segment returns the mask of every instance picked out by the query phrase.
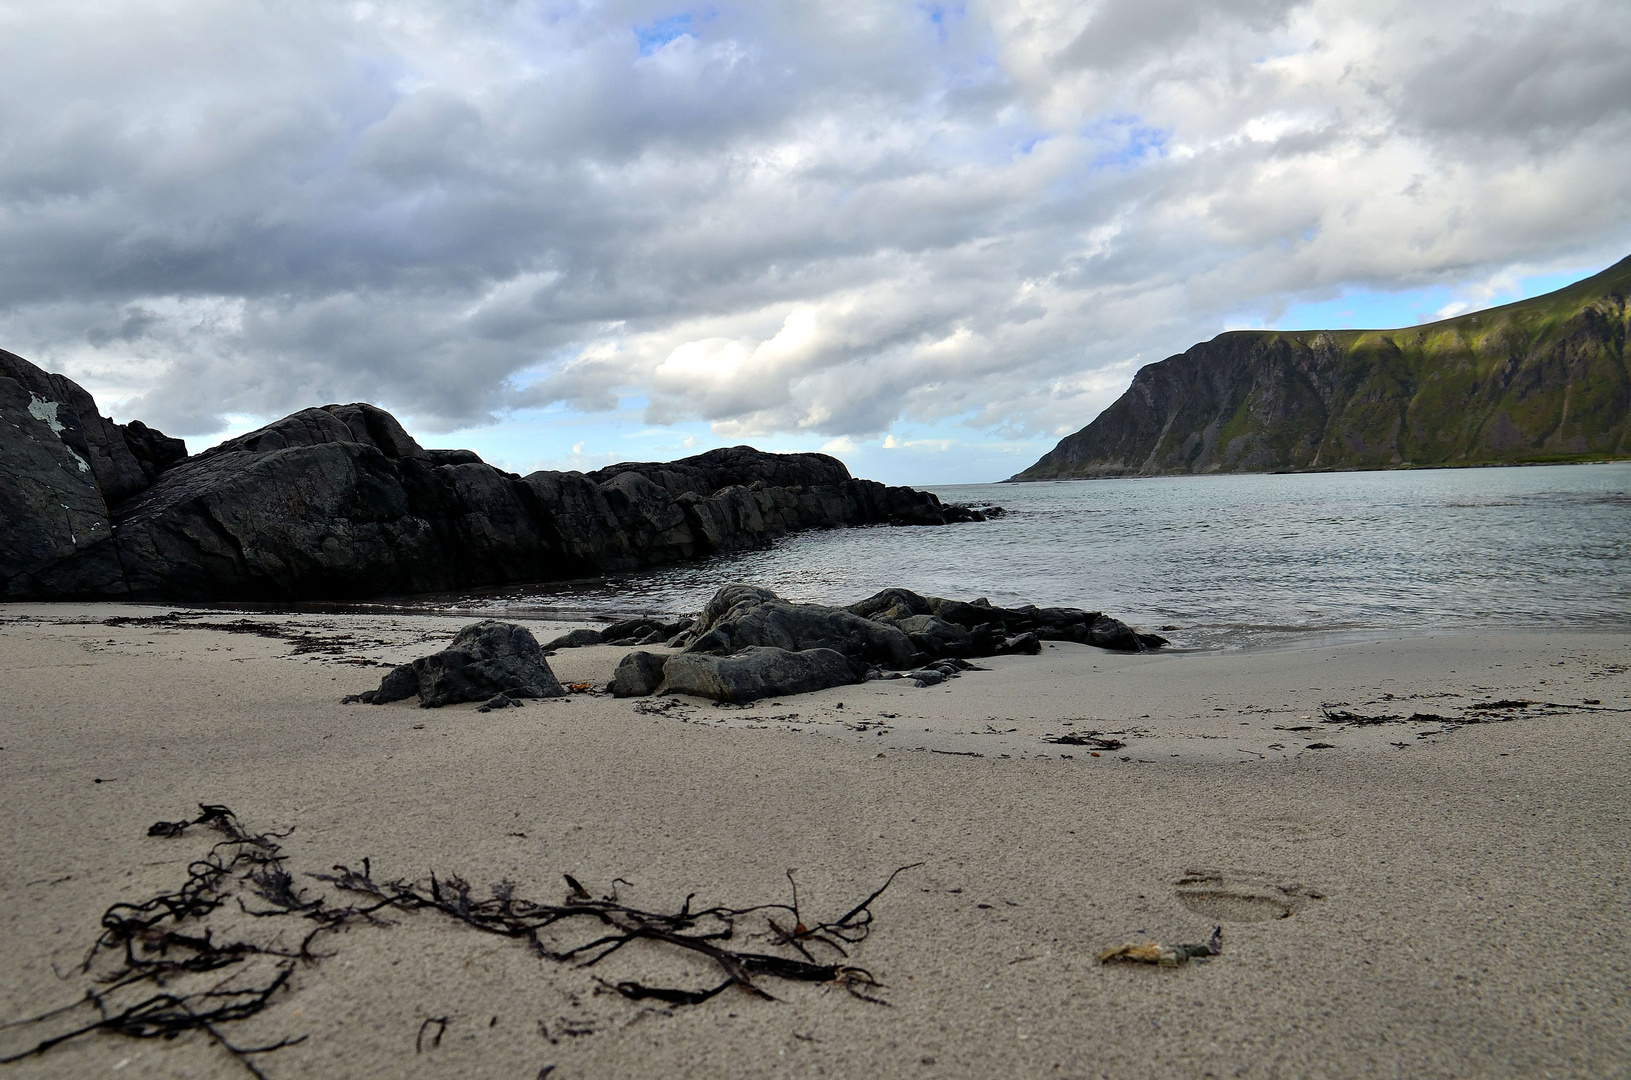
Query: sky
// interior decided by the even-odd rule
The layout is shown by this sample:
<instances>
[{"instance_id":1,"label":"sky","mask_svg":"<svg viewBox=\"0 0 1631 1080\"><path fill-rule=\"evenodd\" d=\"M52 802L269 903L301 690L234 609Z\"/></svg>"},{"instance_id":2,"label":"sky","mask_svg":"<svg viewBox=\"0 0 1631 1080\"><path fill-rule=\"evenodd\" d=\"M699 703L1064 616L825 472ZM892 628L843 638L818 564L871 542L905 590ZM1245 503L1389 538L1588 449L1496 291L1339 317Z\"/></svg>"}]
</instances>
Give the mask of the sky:
<instances>
[{"instance_id":1,"label":"sky","mask_svg":"<svg viewBox=\"0 0 1631 1080\"><path fill-rule=\"evenodd\" d=\"M467 446L514 472L666 459L731 444L835 453L857 474L896 483L992 482L1022 469L1117 398L1137 369L1231 328L1409 325L1547 291L1631 255L1631 22L1621 1L1496 3L1366 0L1004 0L1000 3L413 2L0 1L0 346L80 381L117 420L139 418L201 448L307 405L364 400L390 408L426 446Z\"/></svg>"}]
</instances>

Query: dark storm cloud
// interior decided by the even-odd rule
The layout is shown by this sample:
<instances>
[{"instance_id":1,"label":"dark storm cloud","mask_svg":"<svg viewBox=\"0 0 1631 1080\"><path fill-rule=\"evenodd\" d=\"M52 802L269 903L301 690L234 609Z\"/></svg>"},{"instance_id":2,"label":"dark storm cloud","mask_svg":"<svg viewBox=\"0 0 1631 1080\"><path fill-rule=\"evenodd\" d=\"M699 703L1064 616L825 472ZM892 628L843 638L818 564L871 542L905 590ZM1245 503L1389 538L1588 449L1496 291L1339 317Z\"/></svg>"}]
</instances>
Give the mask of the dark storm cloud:
<instances>
[{"instance_id":1,"label":"dark storm cloud","mask_svg":"<svg viewBox=\"0 0 1631 1080\"><path fill-rule=\"evenodd\" d=\"M0 47L0 344L70 371L122 411L186 433L217 431L228 414L270 415L323 400L375 399L429 427L452 428L555 401L589 411L644 397L653 422L707 419L723 434L874 435L903 414L927 420L959 415L1009 435L1079 426L1146 363L1282 296L1358 282L1386 287L1495 274L1515 264L1613 258L1631 237L1628 42L1612 5L1535 5L1468 16L1465 5L1117 0L1085 5L1034 1L995 5L761 4L682 9L654 4L62 5L12 11Z\"/></svg>"}]
</instances>

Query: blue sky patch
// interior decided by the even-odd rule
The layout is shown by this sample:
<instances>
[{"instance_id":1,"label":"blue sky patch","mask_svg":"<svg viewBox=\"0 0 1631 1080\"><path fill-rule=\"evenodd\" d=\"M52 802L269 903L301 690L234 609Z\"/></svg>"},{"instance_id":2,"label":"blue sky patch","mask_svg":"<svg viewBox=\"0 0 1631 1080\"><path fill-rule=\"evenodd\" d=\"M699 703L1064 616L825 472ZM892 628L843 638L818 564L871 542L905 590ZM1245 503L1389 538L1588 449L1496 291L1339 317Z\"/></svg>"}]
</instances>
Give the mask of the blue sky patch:
<instances>
[{"instance_id":1,"label":"blue sky patch","mask_svg":"<svg viewBox=\"0 0 1631 1080\"><path fill-rule=\"evenodd\" d=\"M690 26L693 16L689 13L678 13L648 23L634 26L633 31L639 44L641 56L649 56L677 38L690 34Z\"/></svg>"}]
</instances>

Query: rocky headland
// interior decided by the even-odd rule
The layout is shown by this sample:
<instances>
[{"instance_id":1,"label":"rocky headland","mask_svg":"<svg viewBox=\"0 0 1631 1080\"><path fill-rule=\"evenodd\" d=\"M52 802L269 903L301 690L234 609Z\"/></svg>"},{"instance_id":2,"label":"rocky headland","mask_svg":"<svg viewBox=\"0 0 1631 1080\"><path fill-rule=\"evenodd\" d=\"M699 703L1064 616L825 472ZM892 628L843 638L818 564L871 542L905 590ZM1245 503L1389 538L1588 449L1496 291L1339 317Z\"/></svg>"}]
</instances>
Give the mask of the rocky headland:
<instances>
[{"instance_id":1,"label":"rocky headland","mask_svg":"<svg viewBox=\"0 0 1631 1080\"><path fill-rule=\"evenodd\" d=\"M769 454L741 445L673 462L620 464L590 473L539 471L523 477L486 465L473 451L423 449L387 411L364 403L309 408L198 454L140 422L119 425L101 415L91 395L68 379L0 350L0 597L8 599L110 598L225 601L353 598L583 578L765 546L778 537L805 529L877 524L934 525L985 520L981 510L943 504L931 493L852 478L840 460L821 454Z\"/></svg>"},{"instance_id":2,"label":"rocky headland","mask_svg":"<svg viewBox=\"0 0 1631 1080\"><path fill-rule=\"evenodd\" d=\"M1559 462L1631 456L1631 377L1625 353L1631 274L1631 257L1603 272L1545 296L1433 323L1393 330L1231 331L1139 371L1123 397L1012 480L1018 481L1232 472L1306 471Z\"/></svg>"}]
</instances>

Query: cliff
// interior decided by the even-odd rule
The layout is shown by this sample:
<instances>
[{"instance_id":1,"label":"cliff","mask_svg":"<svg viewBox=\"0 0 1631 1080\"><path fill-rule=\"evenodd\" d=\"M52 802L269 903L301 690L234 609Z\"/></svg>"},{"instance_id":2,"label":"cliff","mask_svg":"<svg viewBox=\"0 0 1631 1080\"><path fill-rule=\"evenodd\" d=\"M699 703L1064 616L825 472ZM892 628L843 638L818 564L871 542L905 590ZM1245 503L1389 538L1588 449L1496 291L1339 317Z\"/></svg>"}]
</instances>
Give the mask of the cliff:
<instances>
[{"instance_id":1,"label":"cliff","mask_svg":"<svg viewBox=\"0 0 1631 1080\"><path fill-rule=\"evenodd\" d=\"M1631 456L1631 381L1625 353L1631 274L1630 257L1603 272L1545 296L1415 327L1390 330L1229 332L1139 371L1126 393L1090 423L1012 479L1016 481L1232 472L1331 470L1575 461Z\"/></svg>"}]
</instances>

